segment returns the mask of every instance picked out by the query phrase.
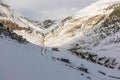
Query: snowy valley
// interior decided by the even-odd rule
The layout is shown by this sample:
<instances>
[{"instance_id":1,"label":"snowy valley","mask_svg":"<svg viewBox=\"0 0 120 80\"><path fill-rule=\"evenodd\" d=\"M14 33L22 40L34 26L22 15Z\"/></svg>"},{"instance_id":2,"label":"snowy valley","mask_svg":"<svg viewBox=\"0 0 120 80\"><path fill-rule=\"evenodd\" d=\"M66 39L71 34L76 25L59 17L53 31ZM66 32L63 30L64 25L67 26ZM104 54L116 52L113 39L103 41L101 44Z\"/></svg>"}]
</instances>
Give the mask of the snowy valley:
<instances>
[{"instance_id":1,"label":"snowy valley","mask_svg":"<svg viewBox=\"0 0 120 80\"><path fill-rule=\"evenodd\" d=\"M62 20L46 20L42 22L34 21L32 21L22 16L18 13L14 11L11 7L0 0L0 51L1 49L0 56L0 80L56 80L74 80L72 79L79 80L120 80L120 0L99 0L95 3L94 3L82 10L76 13L72 16L70 16Z\"/></svg>"}]
</instances>

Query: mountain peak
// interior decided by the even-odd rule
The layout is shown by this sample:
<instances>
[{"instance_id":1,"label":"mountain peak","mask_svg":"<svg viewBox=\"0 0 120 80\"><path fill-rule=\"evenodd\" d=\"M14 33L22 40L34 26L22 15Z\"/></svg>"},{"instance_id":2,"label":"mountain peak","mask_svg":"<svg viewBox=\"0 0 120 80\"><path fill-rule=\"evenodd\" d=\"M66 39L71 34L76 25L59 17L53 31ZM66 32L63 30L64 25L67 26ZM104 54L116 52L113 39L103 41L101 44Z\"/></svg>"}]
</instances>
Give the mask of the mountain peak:
<instances>
[{"instance_id":1,"label":"mountain peak","mask_svg":"<svg viewBox=\"0 0 120 80\"><path fill-rule=\"evenodd\" d=\"M110 6L115 6L117 3L117 5L120 4L120 0L98 0L97 2L93 3L89 6L81 10L74 15L74 17L75 19L83 17L89 17L87 18L95 16L96 15L108 15L114 10L113 7ZM110 9L110 7L111 7L111 8ZM109 8L109 9L108 10L108 8Z\"/></svg>"}]
</instances>

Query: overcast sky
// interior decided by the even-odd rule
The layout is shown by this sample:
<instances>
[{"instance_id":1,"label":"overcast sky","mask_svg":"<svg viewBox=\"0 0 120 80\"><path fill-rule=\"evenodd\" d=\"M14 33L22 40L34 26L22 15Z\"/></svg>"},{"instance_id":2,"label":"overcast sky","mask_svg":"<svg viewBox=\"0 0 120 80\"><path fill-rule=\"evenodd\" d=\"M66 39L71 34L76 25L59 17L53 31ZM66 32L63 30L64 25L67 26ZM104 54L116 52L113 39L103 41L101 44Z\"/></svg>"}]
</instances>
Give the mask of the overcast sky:
<instances>
[{"instance_id":1,"label":"overcast sky","mask_svg":"<svg viewBox=\"0 0 120 80\"><path fill-rule=\"evenodd\" d=\"M24 16L30 19L34 20L38 20L49 19L49 18L51 19L62 18L73 14L83 8L96 1L98 0L2 0L5 2L9 4L13 8L17 11L19 12Z\"/></svg>"}]
</instances>

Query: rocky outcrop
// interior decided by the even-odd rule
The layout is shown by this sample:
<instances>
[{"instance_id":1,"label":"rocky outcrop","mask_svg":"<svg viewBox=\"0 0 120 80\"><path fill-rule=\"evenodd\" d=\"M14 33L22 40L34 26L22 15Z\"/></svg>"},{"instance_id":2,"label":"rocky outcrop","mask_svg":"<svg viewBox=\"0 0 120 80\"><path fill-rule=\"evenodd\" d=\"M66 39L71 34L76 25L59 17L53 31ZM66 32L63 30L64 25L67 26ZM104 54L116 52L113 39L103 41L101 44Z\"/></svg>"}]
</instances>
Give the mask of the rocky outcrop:
<instances>
[{"instance_id":1,"label":"rocky outcrop","mask_svg":"<svg viewBox=\"0 0 120 80\"><path fill-rule=\"evenodd\" d=\"M69 50L74 54L80 57L81 58L89 61L103 66L113 69L117 69L120 70L120 63L119 60L118 62L116 58L108 57L104 56L102 57L94 53L87 52L77 51L73 49Z\"/></svg>"},{"instance_id":2,"label":"rocky outcrop","mask_svg":"<svg viewBox=\"0 0 120 80\"><path fill-rule=\"evenodd\" d=\"M0 23L0 37L3 38L5 37L6 39L7 37L13 39L11 40L16 40L17 41L21 44L27 44L29 42L21 36L16 34L17 33L12 32L14 31L10 29L9 28L4 26L4 25Z\"/></svg>"}]
</instances>

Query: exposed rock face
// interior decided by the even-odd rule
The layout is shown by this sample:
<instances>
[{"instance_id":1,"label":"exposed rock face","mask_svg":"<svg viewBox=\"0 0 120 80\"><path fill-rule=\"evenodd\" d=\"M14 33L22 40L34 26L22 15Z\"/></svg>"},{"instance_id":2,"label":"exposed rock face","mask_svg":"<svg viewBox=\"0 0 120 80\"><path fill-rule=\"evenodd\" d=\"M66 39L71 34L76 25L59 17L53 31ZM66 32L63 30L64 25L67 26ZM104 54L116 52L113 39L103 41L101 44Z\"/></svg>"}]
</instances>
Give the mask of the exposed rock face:
<instances>
[{"instance_id":1,"label":"exposed rock face","mask_svg":"<svg viewBox=\"0 0 120 80\"><path fill-rule=\"evenodd\" d=\"M2 24L0 22L0 37L3 38L7 38L8 37L12 39L13 40L15 40L22 44L27 44L29 42L21 36L16 34L16 33L13 32L13 30L11 30L7 27L6 27Z\"/></svg>"}]
</instances>

